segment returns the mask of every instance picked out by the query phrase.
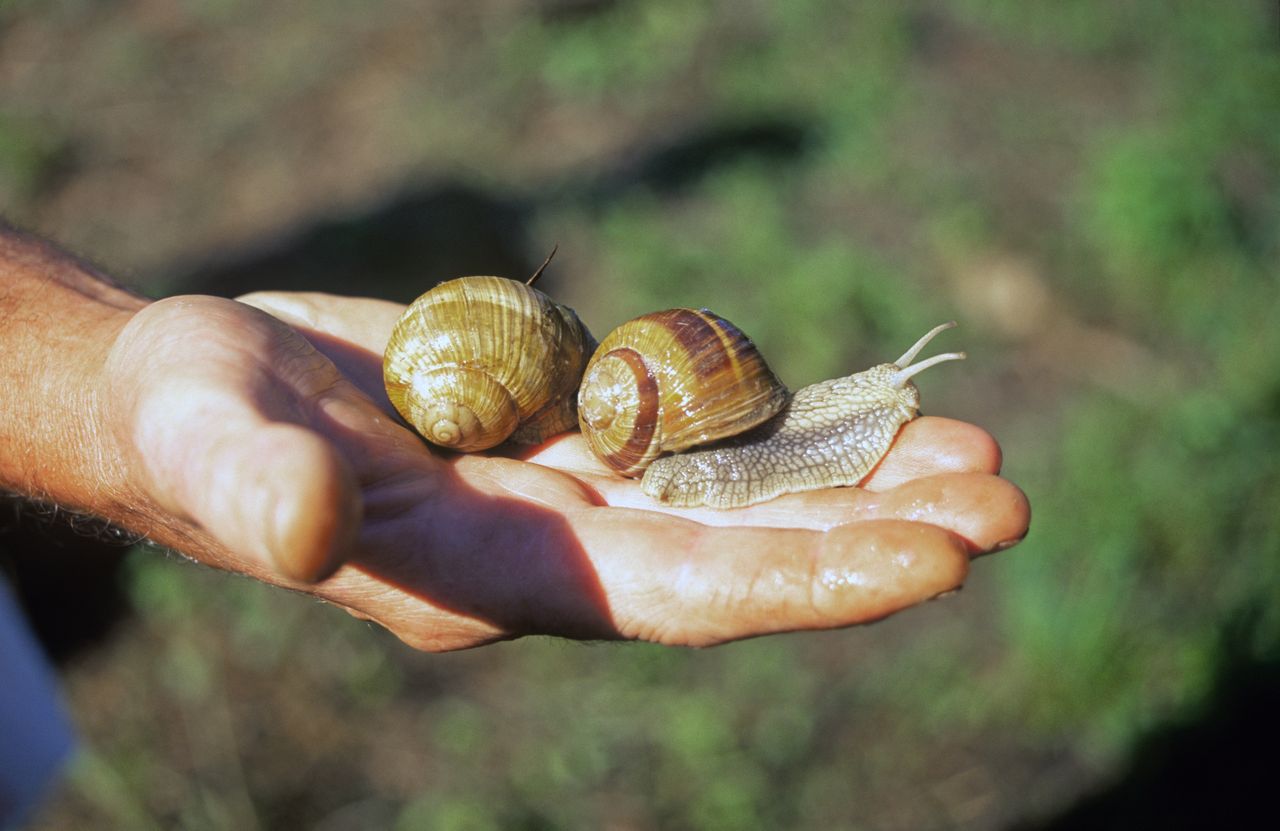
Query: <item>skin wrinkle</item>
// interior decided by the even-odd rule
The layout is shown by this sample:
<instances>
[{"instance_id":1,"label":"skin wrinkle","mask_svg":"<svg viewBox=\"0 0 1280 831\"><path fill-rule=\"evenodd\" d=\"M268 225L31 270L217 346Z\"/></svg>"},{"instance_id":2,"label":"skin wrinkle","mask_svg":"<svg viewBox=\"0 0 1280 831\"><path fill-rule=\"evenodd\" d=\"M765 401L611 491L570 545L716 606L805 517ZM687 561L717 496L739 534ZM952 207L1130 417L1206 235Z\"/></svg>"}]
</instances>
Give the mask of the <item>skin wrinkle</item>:
<instances>
[{"instance_id":1,"label":"skin wrinkle","mask_svg":"<svg viewBox=\"0 0 1280 831\"><path fill-rule=\"evenodd\" d=\"M251 293L237 298L237 302L257 308L261 308L272 316L283 320L291 325L314 329L320 328L320 311L314 299L308 295L297 295L287 303L255 293Z\"/></svg>"},{"instance_id":2,"label":"skin wrinkle","mask_svg":"<svg viewBox=\"0 0 1280 831\"><path fill-rule=\"evenodd\" d=\"M721 541L716 550L706 550L713 538L704 526L695 525L688 548L693 554L679 570L681 579L674 584L673 595L686 606L691 605L705 621L705 631L700 645L723 642L740 635L732 624L714 624L716 619L732 621L741 620L760 606L786 606L788 602L785 597L793 582L785 575L794 568L788 551L785 567L775 569L775 580L781 580L783 589L772 603L757 589L770 565L764 564L752 570L745 581L719 581L707 572L707 563L718 565L724 551L734 551L733 541Z\"/></svg>"},{"instance_id":3,"label":"skin wrinkle","mask_svg":"<svg viewBox=\"0 0 1280 831\"><path fill-rule=\"evenodd\" d=\"M73 421L77 434L71 440L77 441L87 454L90 469L96 473L91 477L96 495L110 501L118 502L124 493L123 474L126 464L123 454L116 443L105 439L109 434L103 420L102 388L97 385L87 385L81 390L84 417Z\"/></svg>"},{"instance_id":4,"label":"skin wrinkle","mask_svg":"<svg viewBox=\"0 0 1280 831\"><path fill-rule=\"evenodd\" d=\"M340 601L330 601L343 608L356 617L372 621L390 631L412 648L429 652L441 652L456 649L457 642L468 642L473 647L511 639L511 635L480 619L448 613L426 602L398 592L393 586L366 581L350 587L348 602L386 610L383 614L354 609ZM350 583L352 577L361 573L357 567L339 575L334 580ZM431 621L431 627L420 626L423 620Z\"/></svg>"},{"instance_id":5,"label":"skin wrinkle","mask_svg":"<svg viewBox=\"0 0 1280 831\"><path fill-rule=\"evenodd\" d=\"M595 574L587 575L580 570L590 566L577 561L577 557L561 550L567 544L562 538L565 530L552 522L535 523L536 533L527 539L532 539L531 550L542 554L521 559L529 568L531 584L550 590L520 595L503 604L509 608L521 608L524 621L508 628L513 631L528 631L540 626L548 634L595 638L618 636L616 624L607 612L608 599L591 596L590 589L603 590L598 584L591 585ZM547 598L559 599L547 606ZM607 608L603 615L600 605Z\"/></svg>"},{"instance_id":6,"label":"skin wrinkle","mask_svg":"<svg viewBox=\"0 0 1280 831\"><path fill-rule=\"evenodd\" d=\"M647 582L637 578L634 566L622 571L601 572L601 580L606 592L605 599L613 615L620 638L692 645L679 638L679 630L670 625L697 608L683 587L698 585L691 573L701 558L703 526L690 522L671 527L668 532L672 539L662 540L655 553L663 557L680 545L690 553L665 580ZM610 515L617 516L620 523L635 520L651 524L654 518L647 513L628 508L608 508ZM584 510L577 513L587 520L580 528L589 529L599 514Z\"/></svg>"},{"instance_id":7,"label":"skin wrinkle","mask_svg":"<svg viewBox=\"0 0 1280 831\"><path fill-rule=\"evenodd\" d=\"M444 470L443 460L427 452L424 444L405 428L387 418L355 389L340 383L309 405L310 422L336 444L353 468L360 481L367 486L376 486L389 477L399 477L410 471L420 475Z\"/></svg>"},{"instance_id":8,"label":"skin wrinkle","mask_svg":"<svg viewBox=\"0 0 1280 831\"><path fill-rule=\"evenodd\" d=\"M690 556L681 563L670 581L653 585L649 593L653 600L647 606L659 610L657 618L661 621L676 619L687 612L691 599L705 597L706 592L705 581L700 572L705 546L706 534L701 526L691 523L676 530L679 544L690 552ZM669 637L662 627L654 627L653 631L661 637ZM699 606L700 602L691 605Z\"/></svg>"},{"instance_id":9,"label":"skin wrinkle","mask_svg":"<svg viewBox=\"0 0 1280 831\"><path fill-rule=\"evenodd\" d=\"M470 467L476 482L488 485L494 490L520 498L545 508L556 508L562 500L539 495L536 488L529 489L523 472L504 470L501 466L481 463Z\"/></svg>"},{"instance_id":10,"label":"skin wrinkle","mask_svg":"<svg viewBox=\"0 0 1280 831\"><path fill-rule=\"evenodd\" d=\"M725 592L726 598L723 608L736 609L749 608L753 598L758 595L758 586L762 581L767 567L753 570L738 593L737 599L734 599L734 593L731 585ZM776 582L776 574L773 582Z\"/></svg>"},{"instance_id":11,"label":"skin wrinkle","mask_svg":"<svg viewBox=\"0 0 1280 831\"><path fill-rule=\"evenodd\" d=\"M130 419L133 428L129 435L134 447L140 449L147 478L152 484L161 488L162 493L158 495L167 507L184 518L190 518L185 506L189 498L182 473L197 467L203 468L206 459L222 447L234 447L244 430L244 424L236 424L238 432L225 432L213 438L210 444L187 441L177 433L175 422L183 418L185 414L175 412L168 406L168 400L151 393L138 402ZM203 386L197 383L192 386L189 395L182 399L188 410L193 403L210 399L203 392ZM179 497L176 501L169 497L174 489L178 489ZM231 425L223 423L224 428Z\"/></svg>"},{"instance_id":12,"label":"skin wrinkle","mask_svg":"<svg viewBox=\"0 0 1280 831\"><path fill-rule=\"evenodd\" d=\"M412 470L392 472L384 478L372 481L362 480L364 495L364 516L367 522L390 523L404 518L425 507L429 507L440 499L444 490L444 482L436 481L436 477L422 477Z\"/></svg>"},{"instance_id":13,"label":"skin wrinkle","mask_svg":"<svg viewBox=\"0 0 1280 831\"><path fill-rule=\"evenodd\" d=\"M47 417L37 410L29 421L39 434L23 436L10 442L0 438L0 448L4 448L7 455L17 455L20 460L17 466L17 483L20 488L45 501L56 502L55 496L41 482L48 460L41 457L39 448L51 443L76 449L81 455L79 460L91 474L86 502L97 506L113 492L120 475L108 462L101 448L97 432L100 421L93 387L71 372L71 363L59 361L49 366L50 372L44 386L64 398L52 404L60 413L75 413L79 417L58 419ZM16 323L23 333L34 337L41 343L36 349L46 356L62 354L62 346L50 337L40 337L40 327L27 322ZM37 406L34 400L26 396L15 396L13 404L20 410ZM8 379L10 388L21 389L26 379L18 377ZM97 314L93 322L97 325L108 318L102 314ZM58 333L62 329L55 324L50 330Z\"/></svg>"}]
</instances>

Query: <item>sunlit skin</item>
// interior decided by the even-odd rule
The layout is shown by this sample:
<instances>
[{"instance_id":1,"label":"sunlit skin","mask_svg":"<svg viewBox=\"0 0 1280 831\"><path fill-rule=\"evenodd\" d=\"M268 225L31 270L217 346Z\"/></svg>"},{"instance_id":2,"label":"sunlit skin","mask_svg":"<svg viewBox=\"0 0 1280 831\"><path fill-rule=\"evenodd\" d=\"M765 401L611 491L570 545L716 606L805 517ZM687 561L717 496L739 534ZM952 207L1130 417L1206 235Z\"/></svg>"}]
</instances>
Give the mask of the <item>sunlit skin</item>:
<instances>
[{"instance_id":1,"label":"sunlit skin","mask_svg":"<svg viewBox=\"0 0 1280 831\"><path fill-rule=\"evenodd\" d=\"M1028 528L1028 506L1019 489L999 478L1000 448L981 428L945 419L923 418L910 424L864 487L801 494L734 511L664 509L641 493L637 482L608 473L574 433L508 456L436 454L392 416L381 387L380 357L387 333L403 307L393 303L319 295L254 294L237 303L207 298L172 299L148 306L122 335L111 359L130 363L141 352L151 364L125 399L137 402L124 419L135 435L154 435L161 447L216 443L237 423L244 436L222 439L224 453L201 466L187 452L162 453L144 464L157 490L179 495L173 508L219 530L227 549L246 553L223 565L278 583L274 570L309 580L338 569L328 580L301 588L379 622L417 648L455 649L530 633L703 645L777 631L833 627L873 620L959 587L970 557L1018 541ZM226 390L225 399L175 419L171 377L203 390ZM208 484L223 476L242 493L273 494L272 498L228 503ZM179 344L190 344L203 358L193 366Z\"/></svg>"},{"instance_id":2,"label":"sunlit skin","mask_svg":"<svg viewBox=\"0 0 1280 831\"><path fill-rule=\"evenodd\" d=\"M485 455L443 454L431 449L394 416L382 389L380 356L401 304L316 294L255 294L236 300L191 295L149 302L113 287L50 248L0 235L0 312L7 349L0 354L0 379L10 387L10 416L0 428L0 486L103 517L205 563L316 596L386 627L412 647L448 651L531 634L702 646L775 632L838 627L872 621L959 588L972 557L1017 543L1026 534L1030 512L1022 492L998 476L1001 450L989 434L974 425L923 417L905 426L890 453L862 486L798 494L734 511L663 508L641 493L638 482L608 473L573 433L536 447Z\"/></svg>"}]
</instances>

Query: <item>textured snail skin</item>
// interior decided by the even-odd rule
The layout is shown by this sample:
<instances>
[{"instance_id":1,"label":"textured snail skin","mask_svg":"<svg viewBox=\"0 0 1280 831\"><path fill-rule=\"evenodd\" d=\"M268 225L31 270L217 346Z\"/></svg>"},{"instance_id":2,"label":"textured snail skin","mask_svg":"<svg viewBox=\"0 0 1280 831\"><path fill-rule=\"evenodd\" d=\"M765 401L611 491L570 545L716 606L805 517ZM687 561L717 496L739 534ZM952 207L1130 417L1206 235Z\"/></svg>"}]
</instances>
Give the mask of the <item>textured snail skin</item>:
<instances>
[{"instance_id":1,"label":"textured snail skin","mask_svg":"<svg viewBox=\"0 0 1280 831\"><path fill-rule=\"evenodd\" d=\"M734 324L706 310L673 309L645 315L623 324L606 336L587 365L578 397L579 423L592 452L613 470L627 476L638 476L660 453L677 451L741 433L768 420L782 408L790 395L760 355L753 343Z\"/></svg>"},{"instance_id":2,"label":"textured snail skin","mask_svg":"<svg viewBox=\"0 0 1280 831\"><path fill-rule=\"evenodd\" d=\"M936 333L955 324L944 324L930 332L896 363L883 364L850 376L821 382L799 390L776 417L758 428L710 447L659 458L646 469L641 485L644 492L659 501L678 507L710 506L716 508L741 507L768 500L783 494L858 484L887 453L901 427L919 415L919 393L910 376L939 362L964 358L963 352L938 355L912 367L909 362Z\"/></svg>"},{"instance_id":3,"label":"textured snail skin","mask_svg":"<svg viewBox=\"0 0 1280 831\"><path fill-rule=\"evenodd\" d=\"M505 441L535 443L576 426L575 395L587 358L596 344L573 310L552 301L539 290L509 279L486 275L453 279L431 289L410 305L393 329L384 357L384 380L388 396L398 412L424 437L438 445L465 452L484 450Z\"/></svg>"}]
</instances>

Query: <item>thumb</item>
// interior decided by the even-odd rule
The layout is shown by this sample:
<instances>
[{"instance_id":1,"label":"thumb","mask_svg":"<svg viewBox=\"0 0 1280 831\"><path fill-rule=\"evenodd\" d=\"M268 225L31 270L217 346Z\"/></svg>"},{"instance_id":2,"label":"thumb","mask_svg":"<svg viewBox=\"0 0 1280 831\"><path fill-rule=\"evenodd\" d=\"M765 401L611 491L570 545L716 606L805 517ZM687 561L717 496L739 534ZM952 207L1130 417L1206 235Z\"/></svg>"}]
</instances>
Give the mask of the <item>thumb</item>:
<instances>
[{"instance_id":1,"label":"thumb","mask_svg":"<svg viewBox=\"0 0 1280 831\"><path fill-rule=\"evenodd\" d=\"M361 505L356 477L334 447L317 433L296 424L267 420L244 403L198 392L175 400L149 402L138 409L133 440L142 458L151 497L165 509L202 527L230 550L290 580L312 582L330 575L342 562L360 525Z\"/></svg>"},{"instance_id":2,"label":"thumb","mask_svg":"<svg viewBox=\"0 0 1280 831\"><path fill-rule=\"evenodd\" d=\"M319 581L340 566L357 533L361 518L361 495L355 473L334 444L307 426L314 417L314 402L341 382L339 371L293 330L255 309L220 298L189 296L156 301L135 314L111 348L104 370L108 391L105 419L119 437L130 479L160 510L157 520L182 535L182 524L193 524L230 551L229 561L214 565L299 581ZM212 550L203 559L227 556Z\"/></svg>"}]
</instances>

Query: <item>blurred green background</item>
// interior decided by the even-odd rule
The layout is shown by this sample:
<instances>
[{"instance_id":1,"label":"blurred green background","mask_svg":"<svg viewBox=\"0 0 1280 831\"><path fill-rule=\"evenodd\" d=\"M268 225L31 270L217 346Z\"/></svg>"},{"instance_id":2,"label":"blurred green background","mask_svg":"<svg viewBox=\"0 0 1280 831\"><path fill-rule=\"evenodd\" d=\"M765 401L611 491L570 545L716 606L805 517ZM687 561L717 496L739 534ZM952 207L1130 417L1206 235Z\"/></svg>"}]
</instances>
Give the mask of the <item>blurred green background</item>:
<instances>
[{"instance_id":1,"label":"blurred green background","mask_svg":"<svg viewBox=\"0 0 1280 831\"><path fill-rule=\"evenodd\" d=\"M336 610L140 548L116 575L132 609L103 642L63 663L66 693L87 748L37 828L832 829L1052 828L1105 816L1188 820L1179 800L1222 785L1219 819L1229 819L1247 770L1213 743L1226 735L1274 737L1280 631L1280 15L1274 2L821 2L634 0L252 3L239 0L0 3L0 212L81 252L151 294L302 287L407 300L439 280L465 273L528 274L555 242L561 249L545 285L601 335L626 318L670 305L710 305L748 331L793 388L894 357L936 321L960 320L938 347L967 349L971 360L924 376L925 411L975 421L1001 439L1008 476L1027 490L1035 515L1023 546L977 563L962 594L864 629L763 639L703 652L530 639L455 655L424 656ZM1176 783L1188 747L1194 748L1197 776Z\"/></svg>"}]
</instances>

